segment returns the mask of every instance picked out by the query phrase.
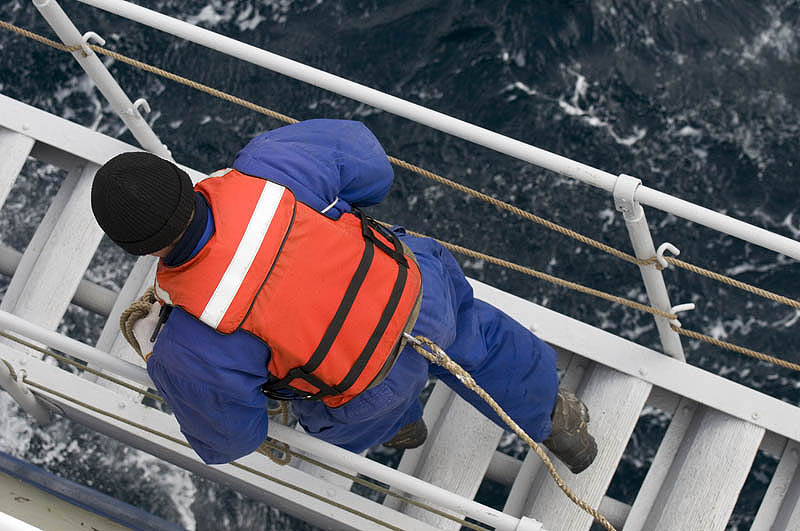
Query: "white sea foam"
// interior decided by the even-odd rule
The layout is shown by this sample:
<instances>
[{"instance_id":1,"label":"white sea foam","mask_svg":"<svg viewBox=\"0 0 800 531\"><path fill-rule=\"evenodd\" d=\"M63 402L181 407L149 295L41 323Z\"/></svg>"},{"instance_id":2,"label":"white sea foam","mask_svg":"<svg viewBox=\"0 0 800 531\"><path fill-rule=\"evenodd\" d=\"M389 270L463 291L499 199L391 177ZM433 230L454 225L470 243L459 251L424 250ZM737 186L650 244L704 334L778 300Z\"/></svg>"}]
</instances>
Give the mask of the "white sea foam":
<instances>
[{"instance_id":1,"label":"white sea foam","mask_svg":"<svg viewBox=\"0 0 800 531\"><path fill-rule=\"evenodd\" d=\"M254 30L264 21L269 19L277 23L286 23L287 15L293 2L289 0L265 0L261 2L251 2L245 3L233 0L211 0L209 4L205 5L199 12L186 18L185 21L192 24L212 28L222 23L234 21L237 25L240 31ZM267 15L261 12L263 8L269 11Z\"/></svg>"},{"instance_id":2,"label":"white sea foam","mask_svg":"<svg viewBox=\"0 0 800 531\"><path fill-rule=\"evenodd\" d=\"M2 421L2 430L0 430L0 449L5 452L15 456L23 456L27 450L34 435L35 430L29 418L22 411L14 400L4 392L0 394L0 408Z\"/></svg>"},{"instance_id":3,"label":"white sea foam","mask_svg":"<svg viewBox=\"0 0 800 531\"><path fill-rule=\"evenodd\" d=\"M769 51L775 54L779 60L787 62L794 61L798 52L797 28L788 22L783 21L780 11L768 6L767 10L771 16L770 26L748 42L741 40L741 47L740 64L751 62L759 63L763 61L765 52Z\"/></svg>"},{"instance_id":4,"label":"white sea foam","mask_svg":"<svg viewBox=\"0 0 800 531\"><path fill-rule=\"evenodd\" d=\"M572 72L576 77L575 85L569 103L563 96L558 99L559 107L567 114L573 116L580 117L583 122L592 127L602 128L606 130L611 137L619 144L627 146L631 146L646 136L648 130L644 127L634 126L631 134L627 135L622 135L616 132L614 128L609 122L598 116L599 112L597 108L593 105L589 105L588 109L581 108L581 101L586 99L587 93L590 86L585 76L576 72Z\"/></svg>"}]
</instances>

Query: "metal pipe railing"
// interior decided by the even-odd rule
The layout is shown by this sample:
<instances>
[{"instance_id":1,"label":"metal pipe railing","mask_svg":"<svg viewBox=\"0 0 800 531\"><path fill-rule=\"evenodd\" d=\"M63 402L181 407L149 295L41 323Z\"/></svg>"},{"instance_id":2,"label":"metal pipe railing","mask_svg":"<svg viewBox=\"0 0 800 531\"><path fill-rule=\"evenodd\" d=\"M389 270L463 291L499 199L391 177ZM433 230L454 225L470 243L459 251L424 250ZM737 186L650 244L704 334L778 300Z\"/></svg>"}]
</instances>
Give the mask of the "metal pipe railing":
<instances>
[{"instance_id":1,"label":"metal pipe railing","mask_svg":"<svg viewBox=\"0 0 800 531\"><path fill-rule=\"evenodd\" d=\"M636 258L645 259L654 256L656 252L644 210L640 203L634 199L636 190L641 186L641 180L625 175L620 175L613 191L616 209L622 213ZM671 313L672 309L666 285L661 271L655 267L640 265L639 267L648 297L652 306L665 312ZM664 353L685 362L685 356L680 337L671 327L670 321L664 317L653 315L655 321Z\"/></svg>"},{"instance_id":2,"label":"metal pipe railing","mask_svg":"<svg viewBox=\"0 0 800 531\"><path fill-rule=\"evenodd\" d=\"M146 370L143 368L54 331L44 328L8 312L0 310L0 329L15 333L88 362L95 368L105 370L151 388L155 387Z\"/></svg>"},{"instance_id":3,"label":"metal pipe railing","mask_svg":"<svg viewBox=\"0 0 800 531\"><path fill-rule=\"evenodd\" d=\"M93 51L86 44L91 36L98 40L97 34L86 33L86 37L82 36L70 19L55 0L33 0L34 5L60 38L64 44L70 46L83 45L83 49L73 52L73 56L105 97L142 147L166 159L173 159L169 151L142 117L138 109L139 105L146 105L146 103L132 103L120 86Z\"/></svg>"},{"instance_id":4,"label":"metal pipe railing","mask_svg":"<svg viewBox=\"0 0 800 531\"><path fill-rule=\"evenodd\" d=\"M294 449L311 454L333 466L363 474L376 480L381 481L428 502L440 505L459 514L464 514L500 530L515 531L520 524L520 519L451 492L399 471L277 423L270 423L270 436L289 445ZM148 387L155 387L145 369L115 357L76 340L36 325L0 309L0 329L15 333L88 362L96 367L126 378ZM17 391L4 365L0 362L0 385L10 391ZM35 397L31 396L31 400L22 400L21 404L32 407L31 411L37 411Z\"/></svg>"},{"instance_id":5,"label":"metal pipe railing","mask_svg":"<svg viewBox=\"0 0 800 531\"><path fill-rule=\"evenodd\" d=\"M515 531L520 524L520 519L469 499L415 477L312 437L293 429L273 422L270 426L271 436L297 449L319 458L327 464L337 466L342 469L356 472L390 485L407 493L418 497L427 503L432 503L472 518L500 530Z\"/></svg>"},{"instance_id":6,"label":"metal pipe railing","mask_svg":"<svg viewBox=\"0 0 800 531\"><path fill-rule=\"evenodd\" d=\"M361 102L488 148L597 187L612 193L617 176L438 112L367 87L211 31L122 0L77 0L81 2L234 57ZM800 260L800 242L640 185L636 192L636 201L755 244Z\"/></svg>"}]
</instances>

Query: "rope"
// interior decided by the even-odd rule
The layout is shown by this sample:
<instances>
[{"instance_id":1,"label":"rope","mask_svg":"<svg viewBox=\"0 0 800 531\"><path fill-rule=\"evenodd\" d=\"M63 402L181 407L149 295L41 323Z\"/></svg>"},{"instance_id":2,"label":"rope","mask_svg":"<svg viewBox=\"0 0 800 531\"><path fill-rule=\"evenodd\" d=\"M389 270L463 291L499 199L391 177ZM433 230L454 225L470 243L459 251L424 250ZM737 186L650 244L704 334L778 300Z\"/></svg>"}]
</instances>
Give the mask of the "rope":
<instances>
[{"instance_id":1,"label":"rope","mask_svg":"<svg viewBox=\"0 0 800 531\"><path fill-rule=\"evenodd\" d=\"M450 250L469 257L483 260L557 285L623 305L670 320L677 319L677 314L666 312L657 308L591 288L544 273L534 269L448 242L434 238L431 238ZM414 231L406 230L411 236L428 237Z\"/></svg>"},{"instance_id":2,"label":"rope","mask_svg":"<svg viewBox=\"0 0 800 531\"><path fill-rule=\"evenodd\" d=\"M409 341L413 348L432 363L442 366L453 374L468 388L480 396L517 435L525 441L541 460L559 487L567 496L570 500L610 531L616 530L602 514L576 495L566 484L560 476L546 453L540 447L497 403L492 397L477 384L470 374L454 361L434 342L423 336L416 336L415 341ZM425 349L423 345L429 347L431 351Z\"/></svg>"},{"instance_id":3,"label":"rope","mask_svg":"<svg viewBox=\"0 0 800 531\"><path fill-rule=\"evenodd\" d=\"M132 302L120 315L119 326L124 338L140 357L143 361L147 361L146 355L141 351L141 347L134 335L133 328L136 322L149 314L152 306L156 300L153 287L148 287L141 297Z\"/></svg>"},{"instance_id":4,"label":"rope","mask_svg":"<svg viewBox=\"0 0 800 531\"><path fill-rule=\"evenodd\" d=\"M81 49L81 45L68 46L50 39L38 34L14 25L4 21L0 21L0 27L19 34L64 52L73 52Z\"/></svg>"},{"instance_id":5,"label":"rope","mask_svg":"<svg viewBox=\"0 0 800 531\"><path fill-rule=\"evenodd\" d=\"M655 257L641 259L522 209L415 165L389 155L390 162L399 167L403 168L477 198L540 225L633 264L640 266L655 265L659 270L663 269ZM168 79L289 124L298 123L296 119L230 94L96 45L88 43L88 47L97 52L139 69ZM664 257L667 262L684 269L800 310L800 302L748 284L671 257ZM73 52L83 49L79 45L67 46L4 21L0 21L0 27L7 29L62 51Z\"/></svg>"},{"instance_id":6,"label":"rope","mask_svg":"<svg viewBox=\"0 0 800 531\"><path fill-rule=\"evenodd\" d=\"M659 309L571 282L501 259L447 242L432 238L450 250L474 258L481 259L562 286L636 309L645 312L672 320L678 317L674 314L670 314ZM679 334L711 344L729 350L796 371L800 371L800 365L783 359L727 342L722 341L706 335L670 324L671 328ZM422 234L407 230L410 235L425 237ZM669 261L675 260L667 257ZM709 271L708 273L717 274Z\"/></svg>"},{"instance_id":7,"label":"rope","mask_svg":"<svg viewBox=\"0 0 800 531\"><path fill-rule=\"evenodd\" d=\"M654 265L659 269L663 269L655 257L641 259L524 210L395 157L389 156L389 160L395 165L480 199L507 211L631 263L641 266ZM290 124L298 120L243 99L93 44L88 44L91 49L127 64L196 89L211 95ZM443 245L456 252L477 258L573 289L649 313L672 320L677 316L642 304L578 285L510 262L473 251L437 239ZM799 310L800 302L674 258L665 256L667 262L678 267ZM71 52L81 50L80 46L67 46L4 21L0 21L0 27L4 28L62 51ZM754 353L758 359L778 360L780 366L795 365L777 358L692 332L699 339L744 354Z\"/></svg>"},{"instance_id":8,"label":"rope","mask_svg":"<svg viewBox=\"0 0 800 531\"><path fill-rule=\"evenodd\" d=\"M628 262L638 265L646 265L657 263L655 257L647 259L641 259L567 228L503 201L456 182L417 166L391 156L388 156L389 160L396 165L444 185L448 186L466 194L477 198L525 219L544 226L549 229L601 250Z\"/></svg>"},{"instance_id":9,"label":"rope","mask_svg":"<svg viewBox=\"0 0 800 531\"><path fill-rule=\"evenodd\" d=\"M800 309L800 301L795 300L781 295L737 280L722 274L708 270L673 257L665 256L666 261L676 266L699 275L724 283L737 288L796 309Z\"/></svg>"},{"instance_id":10,"label":"rope","mask_svg":"<svg viewBox=\"0 0 800 531\"><path fill-rule=\"evenodd\" d=\"M41 384L23 377L23 383L55 396L73 403L88 410L108 417L116 421L123 423L150 434L160 437L173 443L191 449L191 447L187 442L144 425L135 422L110 412L103 410L92 405L81 401ZM242 464L234 461L230 465L259 477L316 499L340 509L395 531L404 531L404 530L373 516L327 498L321 495Z\"/></svg>"},{"instance_id":11,"label":"rope","mask_svg":"<svg viewBox=\"0 0 800 531\"><path fill-rule=\"evenodd\" d=\"M671 328L679 334L698 340L702 341L764 361L772 363L785 368L791 369L796 371L800 371L800 364L793 363L788 361L753 350L731 343L719 340L710 336L693 331L685 329L672 325Z\"/></svg>"},{"instance_id":12,"label":"rope","mask_svg":"<svg viewBox=\"0 0 800 531\"><path fill-rule=\"evenodd\" d=\"M290 124L299 122L295 119L238 97L165 70L153 66L109 50L96 45L90 44L89 47L96 52L113 58L119 61L143 70L160 76L209 94L216 97Z\"/></svg>"},{"instance_id":13,"label":"rope","mask_svg":"<svg viewBox=\"0 0 800 531\"><path fill-rule=\"evenodd\" d=\"M266 456L275 463L281 466L288 464L291 461L292 453L288 444L276 441L272 443L266 440L257 448L257 452ZM276 416L279 412L281 415L281 423L286 427L289 422L289 407L287 401L281 401L278 408L268 409L267 414L271 417Z\"/></svg>"}]
</instances>

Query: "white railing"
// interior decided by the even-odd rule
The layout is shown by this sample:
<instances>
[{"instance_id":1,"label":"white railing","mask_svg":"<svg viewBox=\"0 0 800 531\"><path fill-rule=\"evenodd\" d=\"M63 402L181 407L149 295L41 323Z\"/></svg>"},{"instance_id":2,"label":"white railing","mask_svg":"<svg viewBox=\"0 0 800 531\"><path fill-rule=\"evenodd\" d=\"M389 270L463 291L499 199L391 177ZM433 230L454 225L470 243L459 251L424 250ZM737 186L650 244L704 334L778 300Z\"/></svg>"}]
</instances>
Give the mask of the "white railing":
<instances>
[{"instance_id":1,"label":"white railing","mask_svg":"<svg viewBox=\"0 0 800 531\"><path fill-rule=\"evenodd\" d=\"M617 176L480 127L308 66L211 31L122 0L77 0L84 3L234 57L361 102L488 148L597 187L612 193L617 181ZM800 242L779 235L728 216L640 185L635 192L636 201L791 257L800 261Z\"/></svg>"}]
</instances>

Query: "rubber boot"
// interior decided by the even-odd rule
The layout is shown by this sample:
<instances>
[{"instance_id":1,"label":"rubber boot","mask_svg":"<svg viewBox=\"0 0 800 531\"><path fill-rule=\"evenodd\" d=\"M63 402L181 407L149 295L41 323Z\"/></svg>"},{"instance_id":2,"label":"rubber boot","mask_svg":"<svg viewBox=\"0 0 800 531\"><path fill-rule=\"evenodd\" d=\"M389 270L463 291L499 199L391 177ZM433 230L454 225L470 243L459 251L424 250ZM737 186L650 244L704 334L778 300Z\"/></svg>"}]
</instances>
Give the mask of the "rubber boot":
<instances>
[{"instance_id":1,"label":"rubber boot","mask_svg":"<svg viewBox=\"0 0 800 531\"><path fill-rule=\"evenodd\" d=\"M543 443L558 459L565 463L572 472L576 474L586 469L594 460L597 454L597 446L595 440L588 432L589 413L587 408L579 398L572 393L559 388L552 416L552 433Z\"/></svg>"},{"instance_id":2,"label":"rubber boot","mask_svg":"<svg viewBox=\"0 0 800 531\"><path fill-rule=\"evenodd\" d=\"M427 428L424 420L421 418L415 422L407 425L400 429L394 437L388 441L383 443L383 445L390 448L405 449L411 449L419 447L425 442L427 435Z\"/></svg>"}]
</instances>

